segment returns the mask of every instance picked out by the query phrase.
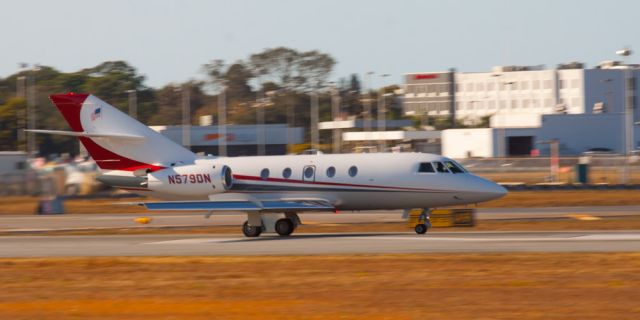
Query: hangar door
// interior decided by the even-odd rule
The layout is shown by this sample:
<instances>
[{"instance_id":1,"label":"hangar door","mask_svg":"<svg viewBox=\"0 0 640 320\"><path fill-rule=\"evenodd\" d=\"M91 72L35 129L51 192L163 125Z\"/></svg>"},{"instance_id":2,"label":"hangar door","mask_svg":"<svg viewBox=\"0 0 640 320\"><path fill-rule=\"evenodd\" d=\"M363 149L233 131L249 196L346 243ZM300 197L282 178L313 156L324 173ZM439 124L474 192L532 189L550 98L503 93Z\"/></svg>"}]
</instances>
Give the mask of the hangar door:
<instances>
[{"instance_id":1,"label":"hangar door","mask_svg":"<svg viewBox=\"0 0 640 320\"><path fill-rule=\"evenodd\" d=\"M507 142L507 146L508 156L529 156L533 148L533 136L509 136Z\"/></svg>"}]
</instances>

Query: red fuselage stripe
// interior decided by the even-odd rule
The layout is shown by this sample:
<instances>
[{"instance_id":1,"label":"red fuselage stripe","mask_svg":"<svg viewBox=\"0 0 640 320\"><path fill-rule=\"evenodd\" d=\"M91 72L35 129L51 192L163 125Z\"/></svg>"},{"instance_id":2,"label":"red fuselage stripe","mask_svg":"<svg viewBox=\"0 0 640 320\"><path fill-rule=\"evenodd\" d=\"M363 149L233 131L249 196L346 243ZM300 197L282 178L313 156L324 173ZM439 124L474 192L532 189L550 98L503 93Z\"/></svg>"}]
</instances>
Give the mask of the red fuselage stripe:
<instances>
[{"instance_id":1,"label":"red fuselage stripe","mask_svg":"<svg viewBox=\"0 0 640 320\"><path fill-rule=\"evenodd\" d=\"M337 183L329 182L307 181L287 179L275 178L271 178L263 179L260 177L255 176L239 175L233 174L234 179L250 181L277 182L282 183L305 184L348 187L374 188L383 189L391 189L411 191L447 191L445 190L441 190L418 188L399 187L389 186L385 186L367 185L357 184Z\"/></svg>"}]
</instances>

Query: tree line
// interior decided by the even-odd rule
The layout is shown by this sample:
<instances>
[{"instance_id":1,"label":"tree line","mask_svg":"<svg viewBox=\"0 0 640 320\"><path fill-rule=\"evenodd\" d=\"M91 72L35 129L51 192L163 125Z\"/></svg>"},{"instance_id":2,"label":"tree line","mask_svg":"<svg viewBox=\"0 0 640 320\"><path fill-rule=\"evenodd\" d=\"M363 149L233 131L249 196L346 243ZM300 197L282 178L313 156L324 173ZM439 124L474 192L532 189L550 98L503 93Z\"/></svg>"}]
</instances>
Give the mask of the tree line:
<instances>
[{"instance_id":1,"label":"tree line","mask_svg":"<svg viewBox=\"0 0 640 320\"><path fill-rule=\"evenodd\" d=\"M362 89L357 75L341 78L336 84L328 81L336 62L330 55L317 51L299 51L290 48L280 47L267 49L231 63L221 60L212 60L202 66L204 80L191 80L184 83L172 83L159 88L146 86L144 77L135 67L124 61L106 61L96 66L69 73L62 72L50 66L42 66L33 70L23 70L0 80L0 150L25 150L21 130L27 122L27 83L36 83L36 128L68 130L68 126L61 116L48 100L48 96L54 93L77 92L91 93L108 102L124 112L129 109L128 90L136 90L138 120L148 125L177 125L182 123L181 90L189 90L192 124L197 124L199 116L212 115L217 124L218 94L224 89L227 106L227 124L256 124L256 102L268 97L270 102L265 119L265 123L285 123L289 120L293 120L293 126L309 127L310 92L317 92L320 97L320 120L326 121L331 119L331 89L341 96L340 113L345 116L363 116ZM72 138L60 136L37 135L37 145L41 155L77 152L77 142ZM392 106L387 117L392 119L400 116L399 108ZM293 110L293 119L287 119L287 110ZM391 92L398 87L388 87L384 92ZM372 98L375 99L375 92L371 90ZM398 107L398 101L390 101ZM373 103L374 116L376 103Z\"/></svg>"}]
</instances>

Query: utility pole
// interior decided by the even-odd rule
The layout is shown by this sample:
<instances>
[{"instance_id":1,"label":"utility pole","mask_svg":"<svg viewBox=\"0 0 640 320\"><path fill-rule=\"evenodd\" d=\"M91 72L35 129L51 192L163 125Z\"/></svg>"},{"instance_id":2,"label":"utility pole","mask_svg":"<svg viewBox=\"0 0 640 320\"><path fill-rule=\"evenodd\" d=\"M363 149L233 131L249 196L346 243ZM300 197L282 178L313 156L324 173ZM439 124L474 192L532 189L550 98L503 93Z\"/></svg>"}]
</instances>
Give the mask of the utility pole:
<instances>
[{"instance_id":1,"label":"utility pole","mask_svg":"<svg viewBox=\"0 0 640 320\"><path fill-rule=\"evenodd\" d=\"M135 89L126 90L127 94L128 92L129 113L129 114L132 118L137 119L137 92Z\"/></svg>"},{"instance_id":2,"label":"utility pole","mask_svg":"<svg viewBox=\"0 0 640 320\"><path fill-rule=\"evenodd\" d=\"M319 151L319 141L318 120L319 118L318 95L316 91L312 91L310 94L310 102L311 106L310 115L310 125L311 149L315 149L315 151Z\"/></svg>"},{"instance_id":3,"label":"utility pole","mask_svg":"<svg viewBox=\"0 0 640 320\"><path fill-rule=\"evenodd\" d=\"M332 119L334 123L339 120L340 114L340 110L341 98L338 90L334 85L331 90ZM337 125L335 125L333 130L333 140L332 138L333 146L333 150L332 150L334 154L340 153L340 140L341 130L337 128Z\"/></svg>"},{"instance_id":4,"label":"utility pole","mask_svg":"<svg viewBox=\"0 0 640 320\"><path fill-rule=\"evenodd\" d=\"M218 156L223 157L227 157L227 144L226 121L226 112L227 114L226 105L226 84L223 84L218 95L218 132L219 136L218 141Z\"/></svg>"}]
</instances>

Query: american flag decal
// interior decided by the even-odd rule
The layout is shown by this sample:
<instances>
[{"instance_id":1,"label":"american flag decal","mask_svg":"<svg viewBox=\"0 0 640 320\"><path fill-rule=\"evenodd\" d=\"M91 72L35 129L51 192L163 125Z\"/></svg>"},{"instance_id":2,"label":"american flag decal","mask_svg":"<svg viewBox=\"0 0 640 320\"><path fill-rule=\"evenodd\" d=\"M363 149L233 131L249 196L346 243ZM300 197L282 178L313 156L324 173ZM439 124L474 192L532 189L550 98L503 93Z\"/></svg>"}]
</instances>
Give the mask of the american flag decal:
<instances>
[{"instance_id":1,"label":"american flag decal","mask_svg":"<svg viewBox=\"0 0 640 320\"><path fill-rule=\"evenodd\" d=\"M96 108L92 114L91 115L91 121L93 121L100 117L101 115L101 108Z\"/></svg>"}]
</instances>

